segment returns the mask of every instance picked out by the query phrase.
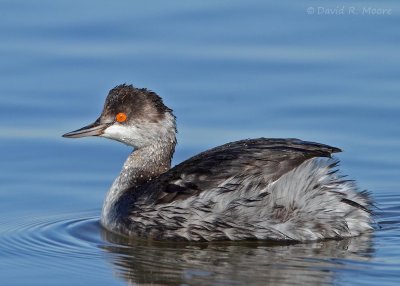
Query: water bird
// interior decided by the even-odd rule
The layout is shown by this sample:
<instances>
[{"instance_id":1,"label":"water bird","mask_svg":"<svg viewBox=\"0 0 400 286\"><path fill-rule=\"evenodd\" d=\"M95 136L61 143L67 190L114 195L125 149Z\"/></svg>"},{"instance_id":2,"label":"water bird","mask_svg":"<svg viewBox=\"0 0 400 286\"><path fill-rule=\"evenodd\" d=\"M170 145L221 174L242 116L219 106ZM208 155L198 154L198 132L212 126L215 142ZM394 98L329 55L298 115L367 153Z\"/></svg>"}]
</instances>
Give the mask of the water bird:
<instances>
[{"instance_id":1,"label":"water bird","mask_svg":"<svg viewBox=\"0 0 400 286\"><path fill-rule=\"evenodd\" d=\"M233 240L267 240L301 242L357 236L372 229L372 202L367 191L359 191L355 183L338 173L338 160L331 155L342 150L327 145L295 139L248 139L229 143L203 152L171 168L171 161L176 145L176 119L172 111L155 92L144 88L138 88L123 83L110 90L100 116L94 123L63 135L68 138L76 138L88 136L99 136L119 141L135 148L126 160L120 173L113 183L107 194L102 208L101 223L108 230L125 236L157 240L198 241Z\"/></svg>"}]
</instances>

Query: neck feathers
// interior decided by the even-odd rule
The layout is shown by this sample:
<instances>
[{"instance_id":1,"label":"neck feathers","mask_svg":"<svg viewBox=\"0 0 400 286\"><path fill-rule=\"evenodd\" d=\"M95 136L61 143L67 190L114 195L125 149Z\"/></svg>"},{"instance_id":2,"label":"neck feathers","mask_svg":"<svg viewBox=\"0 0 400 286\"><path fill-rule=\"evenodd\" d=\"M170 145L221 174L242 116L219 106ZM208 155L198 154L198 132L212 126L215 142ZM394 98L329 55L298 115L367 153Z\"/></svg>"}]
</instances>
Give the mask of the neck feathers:
<instances>
[{"instance_id":1,"label":"neck feathers","mask_svg":"<svg viewBox=\"0 0 400 286\"><path fill-rule=\"evenodd\" d=\"M101 219L103 224L111 229L113 228L112 224L116 221L116 207L118 202L125 192L133 188L144 184L159 176L170 169L172 156L174 152L176 141L174 141L167 145L164 143L158 143L135 150L129 155L119 175L115 180L108 193L104 202Z\"/></svg>"},{"instance_id":2,"label":"neck feathers","mask_svg":"<svg viewBox=\"0 0 400 286\"><path fill-rule=\"evenodd\" d=\"M175 149L175 142L166 145L160 142L153 145L141 148L132 152L125 162L119 178L119 188L124 189L144 184L162 174L170 169L172 157Z\"/></svg>"}]
</instances>

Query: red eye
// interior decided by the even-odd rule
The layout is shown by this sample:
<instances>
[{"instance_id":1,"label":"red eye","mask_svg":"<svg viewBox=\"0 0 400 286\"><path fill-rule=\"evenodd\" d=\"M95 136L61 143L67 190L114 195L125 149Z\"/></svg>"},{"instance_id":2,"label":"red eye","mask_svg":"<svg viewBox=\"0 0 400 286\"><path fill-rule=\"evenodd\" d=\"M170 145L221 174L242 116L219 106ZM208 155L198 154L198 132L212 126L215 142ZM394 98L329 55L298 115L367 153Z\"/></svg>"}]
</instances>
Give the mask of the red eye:
<instances>
[{"instance_id":1,"label":"red eye","mask_svg":"<svg viewBox=\"0 0 400 286\"><path fill-rule=\"evenodd\" d=\"M121 112L122 113L118 113L116 116L116 121L121 123L126 121L127 117L127 116L126 114Z\"/></svg>"}]
</instances>

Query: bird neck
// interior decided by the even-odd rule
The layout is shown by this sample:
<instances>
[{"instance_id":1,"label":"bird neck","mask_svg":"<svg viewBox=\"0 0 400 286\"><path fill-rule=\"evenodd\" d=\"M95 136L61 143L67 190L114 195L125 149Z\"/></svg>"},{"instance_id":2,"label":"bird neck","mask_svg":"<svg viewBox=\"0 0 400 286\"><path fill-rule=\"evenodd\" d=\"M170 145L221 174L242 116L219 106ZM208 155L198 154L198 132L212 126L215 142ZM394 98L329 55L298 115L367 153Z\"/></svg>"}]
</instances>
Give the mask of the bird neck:
<instances>
[{"instance_id":1,"label":"bird neck","mask_svg":"<svg viewBox=\"0 0 400 286\"><path fill-rule=\"evenodd\" d=\"M103 206L102 215L102 221L104 225L109 225L114 221L116 216L114 207L123 194L129 189L137 187L146 183L157 177L171 168L171 160L175 149L176 141L175 139L168 142L156 142L153 144L134 150L127 158L119 175L115 180L106 196Z\"/></svg>"},{"instance_id":2,"label":"bird neck","mask_svg":"<svg viewBox=\"0 0 400 286\"><path fill-rule=\"evenodd\" d=\"M171 161L175 147L175 142L172 144L166 144L162 142L158 142L158 143L135 150L128 157L124 164L120 174L113 184L117 183L120 189L126 189L144 184L163 173L169 170L171 166Z\"/></svg>"}]
</instances>

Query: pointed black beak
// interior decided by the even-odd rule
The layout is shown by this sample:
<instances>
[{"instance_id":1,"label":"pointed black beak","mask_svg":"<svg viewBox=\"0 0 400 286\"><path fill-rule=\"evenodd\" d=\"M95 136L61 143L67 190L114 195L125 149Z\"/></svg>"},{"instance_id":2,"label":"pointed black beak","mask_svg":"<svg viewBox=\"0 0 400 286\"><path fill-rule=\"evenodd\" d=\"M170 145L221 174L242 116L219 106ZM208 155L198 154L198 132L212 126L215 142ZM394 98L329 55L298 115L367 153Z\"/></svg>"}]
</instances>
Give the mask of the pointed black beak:
<instances>
[{"instance_id":1,"label":"pointed black beak","mask_svg":"<svg viewBox=\"0 0 400 286\"><path fill-rule=\"evenodd\" d=\"M108 127L114 123L100 123L99 119L93 123L86 126L77 130L62 135L62 137L69 138L77 138L91 136L99 136L103 134L104 130Z\"/></svg>"}]
</instances>

